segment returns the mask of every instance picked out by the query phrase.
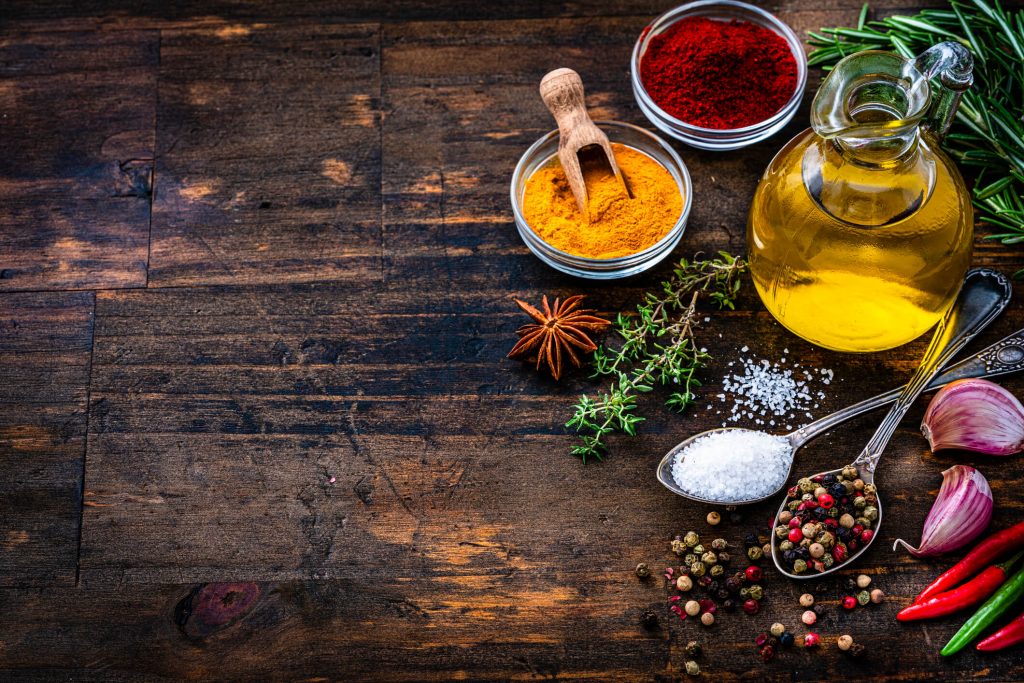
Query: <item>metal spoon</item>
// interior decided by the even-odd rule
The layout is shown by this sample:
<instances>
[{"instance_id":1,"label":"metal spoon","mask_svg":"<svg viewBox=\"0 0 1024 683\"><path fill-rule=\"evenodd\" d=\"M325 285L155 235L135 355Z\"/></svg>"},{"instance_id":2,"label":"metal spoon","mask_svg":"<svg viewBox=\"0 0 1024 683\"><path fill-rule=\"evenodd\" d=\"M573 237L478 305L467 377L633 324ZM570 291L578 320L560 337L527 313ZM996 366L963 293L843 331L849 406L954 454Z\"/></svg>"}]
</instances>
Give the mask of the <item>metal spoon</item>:
<instances>
[{"instance_id":1,"label":"metal spoon","mask_svg":"<svg viewBox=\"0 0 1024 683\"><path fill-rule=\"evenodd\" d=\"M781 437L788 440L790 447L790 468L775 491L760 497L735 500L716 500L687 492L676 483L672 471L677 454L697 439L716 432L733 431L757 431L736 427L731 427L708 430L691 436L670 449L659 463L656 474L659 482L676 494L694 501L711 505L740 505L756 503L771 497L783 489L791 471L796 451L812 440L853 418L893 402L901 395L902 387L870 398L821 418ZM934 390L960 379L990 377L1024 370L1024 328L955 365L929 383L926 390ZM1009 281L999 273L986 269L976 269L969 272L957 304L964 303L970 284L972 309L991 310L991 322L1008 304L1011 292ZM974 285L982 275L981 286L976 292Z\"/></svg>"},{"instance_id":2,"label":"metal spoon","mask_svg":"<svg viewBox=\"0 0 1024 683\"><path fill-rule=\"evenodd\" d=\"M960 295L957 300L940 321L922 361L909 382L905 386L874 434L852 465L858 468L858 477L867 485L874 484L877 465L894 431L913 403L921 395L943 366L974 337L994 320L1005 307L1010 295L1010 284L1003 275L987 269L977 269L969 272ZM812 578L826 575L847 565L865 552L877 537L883 517L883 509L880 491L876 491L878 516L870 539L844 561L822 571L811 574L793 574L782 565L778 543L772 542L772 558L779 572L791 578ZM775 516L786 507L788 500L784 500ZM818 474L838 473L841 469Z\"/></svg>"}]
</instances>

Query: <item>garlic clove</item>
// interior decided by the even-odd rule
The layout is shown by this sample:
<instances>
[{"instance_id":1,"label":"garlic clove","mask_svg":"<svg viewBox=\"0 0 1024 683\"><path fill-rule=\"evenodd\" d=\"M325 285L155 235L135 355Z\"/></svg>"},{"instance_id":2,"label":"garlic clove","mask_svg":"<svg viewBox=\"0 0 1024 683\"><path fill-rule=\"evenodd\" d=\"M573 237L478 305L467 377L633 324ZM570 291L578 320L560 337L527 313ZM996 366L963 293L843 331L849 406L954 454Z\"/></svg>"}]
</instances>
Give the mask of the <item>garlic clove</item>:
<instances>
[{"instance_id":1,"label":"garlic clove","mask_svg":"<svg viewBox=\"0 0 1024 683\"><path fill-rule=\"evenodd\" d=\"M985 529L991 520L994 503L991 489L985 477L974 468L962 465L955 465L942 473L943 481L936 499L925 520L920 544L916 549L900 538L893 545L894 550L901 545L917 558L943 554L962 547L979 536Z\"/></svg>"},{"instance_id":2,"label":"garlic clove","mask_svg":"<svg viewBox=\"0 0 1024 683\"><path fill-rule=\"evenodd\" d=\"M997 384L981 379L965 379L951 383L937 392L929 404L922 422L921 429L933 452L946 449L961 449L991 455L1010 455L1024 450L1024 407L1013 394Z\"/></svg>"}]
</instances>

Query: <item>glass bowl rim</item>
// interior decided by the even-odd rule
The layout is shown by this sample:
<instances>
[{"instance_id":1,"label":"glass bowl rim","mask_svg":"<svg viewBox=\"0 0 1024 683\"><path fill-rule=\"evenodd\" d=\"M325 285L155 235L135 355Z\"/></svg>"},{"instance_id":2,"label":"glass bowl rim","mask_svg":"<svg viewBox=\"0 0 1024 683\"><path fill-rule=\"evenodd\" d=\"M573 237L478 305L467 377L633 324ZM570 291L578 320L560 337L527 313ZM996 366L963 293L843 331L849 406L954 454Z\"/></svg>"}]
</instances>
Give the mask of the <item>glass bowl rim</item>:
<instances>
[{"instance_id":1,"label":"glass bowl rim","mask_svg":"<svg viewBox=\"0 0 1024 683\"><path fill-rule=\"evenodd\" d=\"M516 222L526 227L533 238L543 245L563 263L584 269L591 267L606 272L614 269L608 267L619 265L626 267L645 262L648 258L660 254L665 245L675 237L686 225L692 206L692 180L686 165L674 149L657 135L639 126L615 120L593 120L598 127L622 128L638 134L661 148L678 167L680 178L675 184L683 198L683 206L679 217L665 235L654 244L642 251L627 255L605 259L585 257L559 250L542 238L523 216L517 191L521 179L525 182L523 175L530 160L537 156L540 148L560 134L557 128L540 137L521 156L514 170L510 186L510 198ZM658 159L650 157L660 165L665 166ZM651 156L646 150L640 149L646 156ZM674 178L671 169L666 168Z\"/></svg>"},{"instance_id":2,"label":"glass bowl rim","mask_svg":"<svg viewBox=\"0 0 1024 683\"><path fill-rule=\"evenodd\" d=\"M759 7L737 0L697 0L673 8L656 17L642 31L633 48L630 65L632 78L636 90L646 99L645 103L659 115L675 126L698 138L714 138L752 133L769 128L791 114L803 97L808 77L809 66L802 42L791 27L773 14ZM673 116L660 107L648 93L639 74L640 56L640 47L656 28L660 30L666 28L691 15L693 9L729 7L749 12L754 23L774 31L785 39L797 63L797 85L789 100L771 117L745 127L720 129L700 127L686 122Z\"/></svg>"}]
</instances>

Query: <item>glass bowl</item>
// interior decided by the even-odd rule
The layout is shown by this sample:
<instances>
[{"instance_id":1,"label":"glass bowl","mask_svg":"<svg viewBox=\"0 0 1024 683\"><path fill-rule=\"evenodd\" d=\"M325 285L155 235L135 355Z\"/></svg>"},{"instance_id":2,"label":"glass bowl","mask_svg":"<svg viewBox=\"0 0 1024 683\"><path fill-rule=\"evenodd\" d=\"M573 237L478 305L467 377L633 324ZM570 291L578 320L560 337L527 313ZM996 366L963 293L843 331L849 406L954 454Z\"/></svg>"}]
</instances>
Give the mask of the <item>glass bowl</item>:
<instances>
[{"instance_id":1,"label":"glass bowl","mask_svg":"<svg viewBox=\"0 0 1024 683\"><path fill-rule=\"evenodd\" d=\"M800 40L790 27L770 13L757 7L733 0L698 0L675 8L659 16L643 31L634 48L631 60L631 80L635 97L640 108L653 125L671 137L696 148L722 151L738 149L762 141L780 130L792 119L800 105L807 80L807 58ZM797 87L788 101L777 113L765 120L747 127L731 129L718 129L704 128L683 122L661 109L646 92L640 77L640 64L652 37L656 36L678 21L689 17L703 17L716 20L742 20L770 29L785 39L789 45L797 64Z\"/></svg>"},{"instance_id":2,"label":"glass bowl","mask_svg":"<svg viewBox=\"0 0 1024 683\"><path fill-rule=\"evenodd\" d=\"M596 125L605 132L611 142L625 145L648 155L667 169L675 180L683 201L682 213L667 234L652 246L636 254L608 259L595 259L574 255L555 248L546 242L529 226L522 213L522 201L527 180L541 166L557 155L559 140L558 130L553 130L538 140L523 154L514 171L511 183L511 201L516 225L521 238L535 255L550 266L564 273L587 279L608 280L627 277L647 270L667 257L679 242L684 232L692 203L692 184L687 168L676 152L659 137L641 128L626 123L610 121L594 121Z\"/></svg>"}]
</instances>

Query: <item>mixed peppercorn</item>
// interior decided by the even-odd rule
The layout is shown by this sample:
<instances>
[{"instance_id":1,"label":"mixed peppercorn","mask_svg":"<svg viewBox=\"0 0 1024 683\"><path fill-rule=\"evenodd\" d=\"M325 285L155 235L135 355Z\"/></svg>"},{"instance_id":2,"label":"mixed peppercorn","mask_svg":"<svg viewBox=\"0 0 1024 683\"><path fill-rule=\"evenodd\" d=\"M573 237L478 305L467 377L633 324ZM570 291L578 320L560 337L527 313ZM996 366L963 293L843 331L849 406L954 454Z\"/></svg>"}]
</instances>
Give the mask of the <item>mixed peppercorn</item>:
<instances>
[{"instance_id":1,"label":"mixed peppercorn","mask_svg":"<svg viewBox=\"0 0 1024 683\"><path fill-rule=\"evenodd\" d=\"M801 479L788 490L789 501L776 519L773 537L780 563L794 574L819 573L848 560L871 541L879 515L875 485L859 480L857 467L851 465L846 467L837 475L832 473Z\"/></svg>"}]
</instances>

